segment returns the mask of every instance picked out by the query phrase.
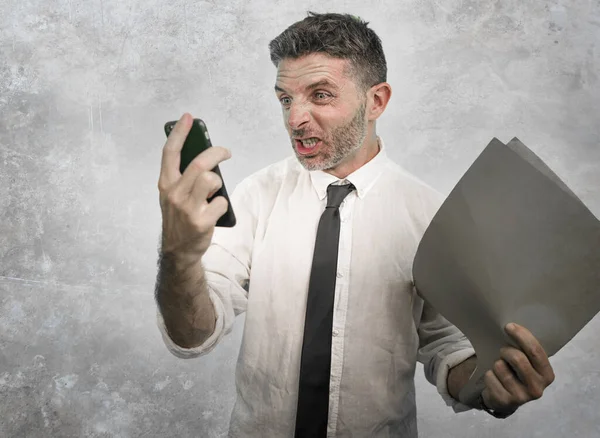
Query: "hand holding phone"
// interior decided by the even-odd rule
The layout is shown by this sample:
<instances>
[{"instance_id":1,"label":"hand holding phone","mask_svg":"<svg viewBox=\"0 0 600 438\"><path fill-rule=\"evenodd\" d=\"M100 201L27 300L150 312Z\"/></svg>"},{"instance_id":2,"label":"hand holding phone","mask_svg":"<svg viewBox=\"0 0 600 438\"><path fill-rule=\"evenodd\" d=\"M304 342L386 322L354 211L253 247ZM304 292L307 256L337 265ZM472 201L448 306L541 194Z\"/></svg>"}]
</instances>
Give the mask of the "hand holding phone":
<instances>
[{"instance_id":1,"label":"hand holding phone","mask_svg":"<svg viewBox=\"0 0 600 438\"><path fill-rule=\"evenodd\" d=\"M180 120L166 123L165 130L167 141L163 149L159 187L161 208L163 215L163 252L171 251L196 258L204 254L210 243L215 226L234 227L236 220L218 165L222 161L231 157L230 152L222 147L212 147L205 124L199 119L192 119L187 112Z\"/></svg>"}]
</instances>

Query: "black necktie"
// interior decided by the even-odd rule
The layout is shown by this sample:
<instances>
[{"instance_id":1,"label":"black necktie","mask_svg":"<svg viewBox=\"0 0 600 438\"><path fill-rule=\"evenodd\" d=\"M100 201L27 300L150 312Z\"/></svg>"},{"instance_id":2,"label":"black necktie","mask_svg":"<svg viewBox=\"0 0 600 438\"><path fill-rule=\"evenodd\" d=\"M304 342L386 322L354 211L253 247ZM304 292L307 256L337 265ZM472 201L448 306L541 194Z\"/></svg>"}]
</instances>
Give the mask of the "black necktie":
<instances>
[{"instance_id":1,"label":"black necktie","mask_svg":"<svg viewBox=\"0 0 600 438\"><path fill-rule=\"evenodd\" d=\"M333 312L340 228L340 218L339 207L344 198L355 188L351 183L347 185L329 185L327 189L327 206L322 215L318 226L309 285L300 371L298 407L296 421L295 438L326 438L328 416Z\"/></svg>"}]
</instances>

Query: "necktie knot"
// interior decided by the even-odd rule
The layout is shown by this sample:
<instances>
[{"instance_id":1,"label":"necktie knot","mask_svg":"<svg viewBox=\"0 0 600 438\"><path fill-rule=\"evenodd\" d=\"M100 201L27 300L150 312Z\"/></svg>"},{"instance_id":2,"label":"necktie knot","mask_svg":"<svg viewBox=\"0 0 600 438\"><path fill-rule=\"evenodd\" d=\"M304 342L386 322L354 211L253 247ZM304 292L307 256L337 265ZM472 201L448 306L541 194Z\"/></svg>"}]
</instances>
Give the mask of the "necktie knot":
<instances>
[{"instance_id":1,"label":"necktie knot","mask_svg":"<svg viewBox=\"0 0 600 438\"><path fill-rule=\"evenodd\" d=\"M330 184L327 188L327 204L326 208L339 208L342 202L347 195L355 189L353 184L340 185L336 185Z\"/></svg>"}]
</instances>

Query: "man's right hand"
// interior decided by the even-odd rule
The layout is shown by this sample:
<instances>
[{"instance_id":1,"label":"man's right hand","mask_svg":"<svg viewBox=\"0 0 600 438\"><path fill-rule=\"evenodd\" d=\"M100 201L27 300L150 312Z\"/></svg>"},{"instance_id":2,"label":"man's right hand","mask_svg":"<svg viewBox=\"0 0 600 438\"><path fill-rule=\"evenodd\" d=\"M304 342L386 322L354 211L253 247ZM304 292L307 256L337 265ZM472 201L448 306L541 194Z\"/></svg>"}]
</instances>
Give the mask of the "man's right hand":
<instances>
[{"instance_id":1,"label":"man's right hand","mask_svg":"<svg viewBox=\"0 0 600 438\"><path fill-rule=\"evenodd\" d=\"M201 258L209 247L216 223L221 216L226 213L228 206L227 200L221 196L215 197L209 204L207 200L222 187L223 182L219 176L211 170L221 162L231 157L231 152L226 148L215 146L201 153L191 162L182 175L179 170L181 149L192 125L193 118L189 113L185 113L176 124L164 145L158 186L163 222L162 250L164 254L171 253L183 260L195 262Z\"/></svg>"}]
</instances>

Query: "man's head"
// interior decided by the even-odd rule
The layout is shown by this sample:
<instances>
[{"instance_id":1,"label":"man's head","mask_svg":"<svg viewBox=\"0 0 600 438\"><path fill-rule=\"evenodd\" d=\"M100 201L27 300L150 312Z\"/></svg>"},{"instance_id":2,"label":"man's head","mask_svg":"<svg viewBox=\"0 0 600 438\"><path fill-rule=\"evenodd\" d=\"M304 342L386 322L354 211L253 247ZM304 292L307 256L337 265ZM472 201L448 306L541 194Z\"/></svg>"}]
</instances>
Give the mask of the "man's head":
<instances>
[{"instance_id":1,"label":"man's head","mask_svg":"<svg viewBox=\"0 0 600 438\"><path fill-rule=\"evenodd\" d=\"M372 158L377 152L375 121L383 112L391 94L391 87L386 83L387 67L379 37L363 21L350 15L332 14L315 14L309 12L309 16L289 27L269 44L271 60L278 69L275 90L282 106L285 125L292 140L292 145L300 162L309 170L330 170L334 173L350 173ZM313 148L296 140L316 137L321 141Z\"/></svg>"}]
</instances>

